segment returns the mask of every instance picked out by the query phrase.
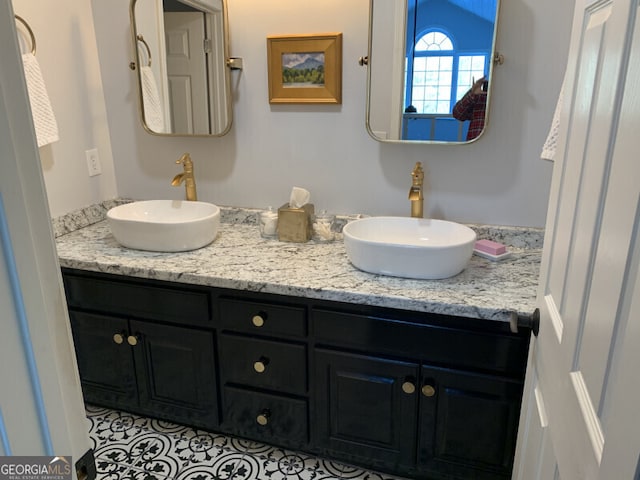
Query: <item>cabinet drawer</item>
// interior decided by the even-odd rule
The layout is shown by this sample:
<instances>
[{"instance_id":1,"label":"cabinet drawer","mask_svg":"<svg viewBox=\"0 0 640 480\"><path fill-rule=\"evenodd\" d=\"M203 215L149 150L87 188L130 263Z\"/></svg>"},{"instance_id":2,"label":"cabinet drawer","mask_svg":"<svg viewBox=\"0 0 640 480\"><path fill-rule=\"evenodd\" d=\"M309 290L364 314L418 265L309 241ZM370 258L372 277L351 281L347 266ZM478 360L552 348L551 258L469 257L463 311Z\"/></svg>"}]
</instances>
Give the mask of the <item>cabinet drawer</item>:
<instances>
[{"instance_id":1,"label":"cabinet drawer","mask_svg":"<svg viewBox=\"0 0 640 480\"><path fill-rule=\"evenodd\" d=\"M294 447L304 447L308 442L308 409L306 400L288 398L226 386L223 393L224 407L224 426L237 435L273 443L279 445Z\"/></svg>"},{"instance_id":2,"label":"cabinet drawer","mask_svg":"<svg viewBox=\"0 0 640 480\"><path fill-rule=\"evenodd\" d=\"M226 299L220 299L221 322L223 327L235 331L267 335L272 335L296 337L303 337L307 335L307 326L305 308L250 301Z\"/></svg>"},{"instance_id":3,"label":"cabinet drawer","mask_svg":"<svg viewBox=\"0 0 640 480\"><path fill-rule=\"evenodd\" d=\"M63 276L68 306L91 310L100 311L118 315L163 320L184 323L205 323L211 321L211 299L207 291L195 289L152 285L135 282L78 276L66 274Z\"/></svg>"},{"instance_id":4,"label":"cabinet drawer","mask_svg":"<svg viewBox=\"0 0 640 480\"><path fill-rule=\"evenodd\" d=\"M220 353L222 369L221 373L223 382L237 383L257 387L277 390L283 392L304 395L307 390L307 362L306 347L302 345L271 341L226 334L222 334L220 338Z\"/></svg>"},{"instance_id":5,"label":"cabinet drawer","mask_svg":"<svg viewBox=\"0 0 640 480\"><path fill-rule=\"evenodd\" d=\"M526 364L528 337L503 333L472 331L418 323L402 320L375 317L322 309L313 310L314 331L316 342L357 349L367 352L374 351L378 353L404 357L408 356L420 359L431 364L462 367L497 372L520 377L524 376L524 368Z\"/></svg>"}]
</instances>

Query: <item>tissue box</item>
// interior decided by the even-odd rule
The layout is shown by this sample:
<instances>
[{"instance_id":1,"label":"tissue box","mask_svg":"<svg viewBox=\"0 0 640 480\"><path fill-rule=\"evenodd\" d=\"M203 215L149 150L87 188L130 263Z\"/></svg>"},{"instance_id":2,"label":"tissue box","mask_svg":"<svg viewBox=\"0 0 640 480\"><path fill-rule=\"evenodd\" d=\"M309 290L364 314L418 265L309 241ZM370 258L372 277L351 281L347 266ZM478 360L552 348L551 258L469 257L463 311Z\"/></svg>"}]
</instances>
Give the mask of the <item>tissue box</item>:
<instances>
[{"instance_id":1,"label":"tissue box","mask_svg":"<svg viewBox=\"0 0 640 480\"><path fill-rule=\"evenodd\" d=\"M299 208L290 208L288 202L278 209L278 224L277 228L278 234L278 239L282 241L302 243L307 242L311 239L312 233L312 217L314 214L314 204L308 203Z\"/></svg>"}]
</instances>

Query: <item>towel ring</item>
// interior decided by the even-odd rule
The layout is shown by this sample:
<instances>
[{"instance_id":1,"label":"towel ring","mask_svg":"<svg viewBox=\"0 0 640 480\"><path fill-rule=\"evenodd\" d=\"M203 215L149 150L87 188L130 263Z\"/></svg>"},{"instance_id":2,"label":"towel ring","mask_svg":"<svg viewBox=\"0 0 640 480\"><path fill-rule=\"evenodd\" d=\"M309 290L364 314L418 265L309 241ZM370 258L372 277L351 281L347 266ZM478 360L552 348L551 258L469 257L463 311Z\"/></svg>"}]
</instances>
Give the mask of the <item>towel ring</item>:
<instances>
[{"instance_id":1,"label":"towel ring","mask_svg":"<svg viewBox=\"0 0 640 480\"><path fill-rule=\"evenodd\" d=\"M148 58L148 65L150 68L151 64L151 53L150 48L148 44L145 40L142 34L138 34L136 38L140 42L145 46L147 52Z\"/></svg>"},{"instance_id":2,"label":"towel ring","mask_svg":"<svg viewBox=\"0 0 640 480\"><path fill-rule=\"evenodd\" d=\"M16 20L18 20L27 30L29 34L31 42L31 53L35 55L36 51L36 39L34 34L31 28L27 22L21 17L17 15L14 15Z\"/></svg>"}]
</instances>

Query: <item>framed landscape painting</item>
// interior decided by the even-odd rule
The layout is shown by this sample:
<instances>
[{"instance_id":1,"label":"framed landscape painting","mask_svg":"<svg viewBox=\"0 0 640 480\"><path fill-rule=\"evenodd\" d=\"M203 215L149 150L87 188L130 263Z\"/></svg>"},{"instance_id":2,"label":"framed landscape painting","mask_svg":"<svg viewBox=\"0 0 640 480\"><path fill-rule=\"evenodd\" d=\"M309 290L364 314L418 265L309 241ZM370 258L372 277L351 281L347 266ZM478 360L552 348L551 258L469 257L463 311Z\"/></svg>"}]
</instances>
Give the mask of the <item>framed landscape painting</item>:
<instances>
[{"instance_id":1,"label":"framed landscape painting","mask_svg":"<svg viewBox=\"0 0 640 480\"><path fill-rule=\"evenodd\" d=\"M329 33L327 34L280 36L267 36L268 73L269 91L269 102L273 104L292 103L341 104L342 76L342 33Z\"/></svg>"}]
</instances>

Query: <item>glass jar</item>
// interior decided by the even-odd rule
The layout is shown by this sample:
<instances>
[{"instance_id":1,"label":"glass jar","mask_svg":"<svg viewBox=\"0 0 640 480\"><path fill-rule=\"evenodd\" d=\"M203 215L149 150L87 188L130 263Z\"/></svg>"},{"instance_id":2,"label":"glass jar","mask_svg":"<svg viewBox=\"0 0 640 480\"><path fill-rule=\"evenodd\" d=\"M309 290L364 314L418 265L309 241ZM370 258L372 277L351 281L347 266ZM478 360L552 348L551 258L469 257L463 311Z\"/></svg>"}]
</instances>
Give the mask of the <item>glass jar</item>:
<instances>
[{"instance_id":1,"label":"glass jar","mask_svg":"<svg viewBox=\"0 0 640 480\"><path fill-rule=\"evenodd\" d=\"M265 238L275 238L277 235L277 229L278 215L276 211L274 211L272 207L268 207L268 209L260 213L260 220L259 224L261 236Z\"/></svg>"},{"instance_id":2,"label":"glass jar","mask_svg":"<svg viewBox=\"0 0 640 480\"><path fill-rule=\"evenodd\" d=\"M313 240L319 242L329 242L335 240L335 232L333 228L335 220L335 215L327 213L326 211L323 211L314 217L313 226Z\"/></svg>"}]
</instances>

